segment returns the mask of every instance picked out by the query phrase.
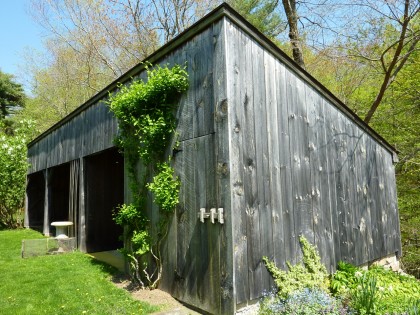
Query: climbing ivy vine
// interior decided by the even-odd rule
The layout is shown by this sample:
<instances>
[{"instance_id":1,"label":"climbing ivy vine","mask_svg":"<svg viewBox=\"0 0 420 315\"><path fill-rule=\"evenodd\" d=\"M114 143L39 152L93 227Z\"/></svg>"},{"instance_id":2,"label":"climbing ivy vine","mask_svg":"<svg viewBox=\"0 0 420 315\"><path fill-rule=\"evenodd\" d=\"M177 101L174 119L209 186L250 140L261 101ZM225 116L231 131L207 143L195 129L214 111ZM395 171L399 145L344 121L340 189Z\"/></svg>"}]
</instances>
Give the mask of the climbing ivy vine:
<instances>
[{"instance_id":1,"label":"climbing ivy vine","mask_svg":"<svg viewBox=\"0 0 420 315\"><path fill-rule=\"evenodd\" d=\"M176 123L174 112L181 94L188 89L188 74L184 68L176 64L173 68L157 66L152 68L149 64L146 68L148 80L136 80L130 85L121 85L119 91L110 97L110 108L117 118L119 127L119 134L115 140L116 144L125 156L130 185L133 196L133 203L128 205L124 204L117 208L114 215L115 222L125 228L124 237L126 244L124 251L130 262L132 277L142 286L155 287L160 280L162 267L159 250L160 242L166 235L169 215L173 212L178 202L180 182L174 175L174 171L170 163L171 143L175 143L174 138ZM155 203L160 207L162 214L157 235L152 235L150 223L147 217L145 202L148 191L153 193ZM148 254L154 259L156 267L151 271L145 265L147 260L142 258ZM144 170L143 174L139 176L138 167L140 161Z\"/></svg>"}]
</instances>

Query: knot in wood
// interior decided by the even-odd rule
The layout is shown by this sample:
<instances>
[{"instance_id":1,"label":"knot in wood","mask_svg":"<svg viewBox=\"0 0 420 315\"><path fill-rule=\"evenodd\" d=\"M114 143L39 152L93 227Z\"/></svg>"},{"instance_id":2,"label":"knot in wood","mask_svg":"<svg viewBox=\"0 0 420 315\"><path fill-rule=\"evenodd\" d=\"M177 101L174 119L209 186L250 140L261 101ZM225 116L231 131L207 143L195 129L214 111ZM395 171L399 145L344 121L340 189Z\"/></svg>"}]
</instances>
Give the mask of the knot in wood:
<instances>
[{"instance_id":1,"label":"knot in wood","mask_svg":"<svg viewBox=\"0 0 420 315\"><path fill-rule=\"evenodd\" d=\"M228 173L229 172L227 163L218 163L217 170L218 174L220 174L226 176Z\"/></svg>"},{"instance_id":2,"label":"knot in wood","mask_svg":"<svg viewBox=\"0 0 420 315\"><path fill-rule=\"evenodd\" d=\"M220 110L223 114L227 114L228 110L228 104L227 99L226 99L222 100L222 101L220 105Z\"/></svg>"},{"instance_id":3,"label":"knot in wood","mask_svg":"<svg viewBox=\"0 0 420 315\"><path fill-rule=\"evenodd\" d=\"M224 99L218 104L217 109L215 112L215 117L216 121L222 121L227 115L228 110L228 106L227 99Z\"/></svg>"}]
</instances>

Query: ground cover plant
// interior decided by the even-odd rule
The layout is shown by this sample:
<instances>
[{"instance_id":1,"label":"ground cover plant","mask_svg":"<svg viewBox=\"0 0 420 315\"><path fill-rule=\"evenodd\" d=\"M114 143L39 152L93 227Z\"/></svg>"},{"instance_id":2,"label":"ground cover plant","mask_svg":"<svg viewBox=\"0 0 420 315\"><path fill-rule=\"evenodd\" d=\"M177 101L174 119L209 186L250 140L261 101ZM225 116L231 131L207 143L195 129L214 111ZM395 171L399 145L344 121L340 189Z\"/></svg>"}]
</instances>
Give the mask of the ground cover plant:
<instances>
[{"instance_id":1,"label":"ground cover plant","mask_svg":"<svg viewBox=\"0 0 420 315\"><path fill-rule=\"evenodd\" d=\"M326 268L321 262L319 254L314 246L309 243L305 237L301 236L299 240L302 249L303 257L303 262L295 265L287 263L288 271L277 268L266 256L263 260L267 268L272 275L277 288L276 291L269 294L263 298L260 304L259 314L268 315L281 314L286 315L304 315L319 314L332 315L347 314L347 309L342 305L340 300L332 296L329 291L330 282Z\"/></svg>"},{"instance_id":2,"label":"ground cover plant","mask_svg":"<svg viewBox=\"0 0 420 315\"><path fill-rule=\"evenodd\" d=\"M111 283L110 278L115 271L112 267L98 262L79 252L62 255L43 256L21 259L21 240L39 238L43 236L33 230L5 230L0 232L0 313L5 315L10 314L16 315L21 314L126 314L147 314L159 309L146 303L132 299L128 292L117 288Z\"/></svg>"},{"instance_id":3,"label":"ground cover plant","mask_svg":"<svg viewBox=\"0 0 420 315\"><path fill-rule=\"evenodd\" d=\"M288 264L288 271L277 268L274 263L270 261L265 257L263 258L267 268L273 276L277 287L274 292L267 294L260 303L259 314L269 315L273 314L286 315L326 314L333 315L349 314L360 315L420 315L420 282L412 276L387 270L382 267L374 266L365 270L344 262L339 262L337 271L328 280L326 269L322 264L317 250L302 236L300 240L303 254L303 262L296 265Z\"/></svg>"},{"instance_id":4,"label":"ground cover plant","mask_svg":"<svg viewBox=\"0 0 420 315\"><path fill-rule=\"evenodd\" d=\"M332 277L331 288L336 296L340 296L349 301L349 304L361 314L420 314L420 282L412 276L401 274L376 266L369 268L369 270L364 270L346 263L339 263L337 272Z\"/></svg>"}]
</instances>

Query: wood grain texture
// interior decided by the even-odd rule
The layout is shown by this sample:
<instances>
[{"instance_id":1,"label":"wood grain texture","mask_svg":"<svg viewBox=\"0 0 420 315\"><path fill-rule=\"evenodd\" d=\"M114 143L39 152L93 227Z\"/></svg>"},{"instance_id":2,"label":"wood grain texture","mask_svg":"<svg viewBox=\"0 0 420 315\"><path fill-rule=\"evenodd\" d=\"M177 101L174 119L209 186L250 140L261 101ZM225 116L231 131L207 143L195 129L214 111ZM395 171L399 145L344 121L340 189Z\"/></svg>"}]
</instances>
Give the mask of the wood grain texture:
<instances>
[{"instance_id":1,"label":"wood grain texture","mask_svg":"<svg viewBox=\"0 0 420 315\"><path fill-rule=\"evenodd\" d=\"M113 140L116 135L116 122L115 118L105 103L101 102L81 113L72 120L69 121L60 128L53 131L34 145L28 148L28 158L30 165L29 174L43 169L52 167L92 154L105 150L113 146Z\"/></svg>"},{"instance_id":2,"label":"wood grain texture","mask_svg":"<svg viewBox=\"0 0 420 315\"><path fill-rule=\"evenodd\" d=\"M268 195L269 200L265 201L268 206L267 211L271 218L272 240L269 233L266 233L266 241L271 243L272 248L269 247L264 250L266 254L270 259L274 260L277 265L283 268L285 267L285 260L279 257L285 257L285 244L283 224L283 210L281 206L281 195L275 192L281 192L281 165L279 147L280 131L278 121L278 98L277 87L279 73L275 71L276 67L276 59L270 54L264 51L264 67L266 103L266 110L265 112L267 124L267 134L268 132L267 143L268 147L266 153L270 163L266 166L265 171L269 180L269 186L264 193ZM269 287L274 286L274 283L270 282ZM261 230L264 231L264 226Z\"/></svg>"},{"instance_id":3,"label":"wood grain texture","mask_svg":"<svg viewBox=\"0 0 420 315\"><path fill-rule=\"evenodd\" d=\"M229 25L227 54L229 98L236 107L228 113L233 123L231 150L231 165L235 166L235 180L231 184L234 191L243 190L243 196L232 195L235 206L244 208L246 214L235 218L235 271L242 274L242 279L236 279L237 304L257 298L268 288L264 273L266 269L260 269L260 257L267 256L284 269L286 260L296 264L301 258L298 241L299 235L303 235L319 249L324 263L330 271L334 271L338 262L342 260L360 265L399 247L393 241L396 230L389 227L396 210L387 196L385 182L391 183L388 193L392 194L394 176L385 156L390 160L392 156L363 129L316 89L303 80L297 72L266 51L246 33L235 25ZM248 269L247 279L243 274L244 268Z\"/></svg>"},{"instance_id":4,"label":"wood grain texture","mask_svg":"<svg viewBox=\"0 0 420 315\"><path fill-rule=\"evenodd\" d=\"M333 217L330 199L330 189L324 189L330 185L330 180L328 175L329 163L325 129L327 128L324 113L324 106L323 101L315 91L309 87L306 87L307 102L308 108L309 153L311 176L311 195L314 220L314 241L320 253L323 262L330 270L336 265L334 249Z\"/></svg>"},{"instance_id":5,"label":"wood grain texture","mask_svg":"<svg viewBox=\"0 0 420 315\"><path fill-rule=\"evenodd\" d=\"M244 122L244 108L246 105L246 92L241 88L245 79L243 67L238 66L245 63L245 49L237 49L243 46L243 39L236 28L229 24L226 30L228 37L233 39L227 42L226 55L229 56L226 61L226 66L230 98L230 117L232 121L232 128L228 131L231 139L229 149L231 155L240 157L244 156L247 131ZM236 303L242 303L247 301L249 295L248 272L247 218L244 185L246 171L242 167L242 159L230 159L230 176L233 184L232 189L231 202L232 208L235 211L232 217L232 226L234 231L233 238L233 253ZM235 56L230 57L231 51Z\"/></svg>"},{"instance_id":6,"label":"wood grain texture","mask_svg":"<svg viewBox=\"0 0 420 315\"><path fill-rule=\"evenodd\" d=\"M297 263L301 257L298 239L301 234L318 247L328 271L334 271L339 260L360 264L401 250L394 170L390 146L368 127L363 125L348 109L303 70L298 68L263 38L255 38L256 30L224 11L210 22L194 26L194 32L187 31L185 40L177 40L150 58L161 65L185 64L190 77L190 88L180 99L176 112L177 136L180 151L173 152L171 161L181 181L180 204L171 220L167 239L163 242L164 272L162 288L181 300L211 313L232 314L239 305L259 298L273 283L262 261L263 256L270 257L280 268L286 268L286 262ZM118 130L116 121L106 106L106 94L102 93L29 145L30 174L40 171L48 172L51 167L80 158L79 196L80 226L79 235L85 233L85 187L84 158L112 147L112 141ZM201 207L225 208L225 224L199 223L197 213ZM155 226L161 216L150 199L148 203L151 222ZM120 79L128 84L128 76L145 78L144 69L139 66ZM130 194L125 191L125 199L130 200Z\"/></svg>"}]
</instances>

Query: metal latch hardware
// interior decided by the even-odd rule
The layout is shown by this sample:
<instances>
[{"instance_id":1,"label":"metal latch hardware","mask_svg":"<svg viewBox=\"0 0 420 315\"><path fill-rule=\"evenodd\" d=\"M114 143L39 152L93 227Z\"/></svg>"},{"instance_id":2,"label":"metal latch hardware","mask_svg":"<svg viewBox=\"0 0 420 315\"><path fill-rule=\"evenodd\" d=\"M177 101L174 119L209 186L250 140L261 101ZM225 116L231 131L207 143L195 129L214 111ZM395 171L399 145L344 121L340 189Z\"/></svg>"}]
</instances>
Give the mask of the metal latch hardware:
<instances>
[{"instance_id":1,"label":"metal latch hardware","mask_svg":"<svg viewBox=\"0 0 420 315\"><path fill-rule=\"evenodd\" d=\"M204 208L200 208L200 210L198 214L198 218L200 219L200 222L204 223L205 219L211 218L210 219L213 224L214 224L216 219L220 224L224 224L224 215L223 208L217 208L219 209L213 208L212 209L211 207L210 212L206 212L206 209Z\"/></svg>"}]
</instances>

